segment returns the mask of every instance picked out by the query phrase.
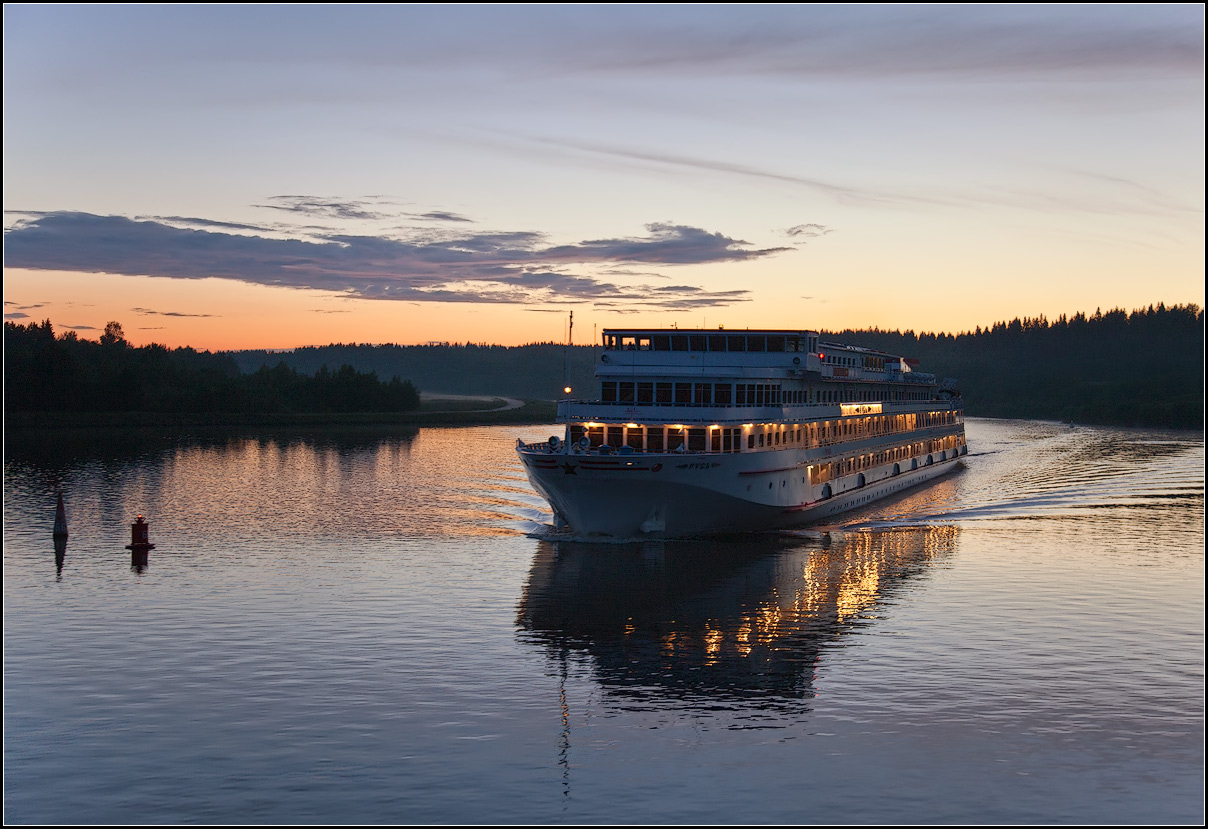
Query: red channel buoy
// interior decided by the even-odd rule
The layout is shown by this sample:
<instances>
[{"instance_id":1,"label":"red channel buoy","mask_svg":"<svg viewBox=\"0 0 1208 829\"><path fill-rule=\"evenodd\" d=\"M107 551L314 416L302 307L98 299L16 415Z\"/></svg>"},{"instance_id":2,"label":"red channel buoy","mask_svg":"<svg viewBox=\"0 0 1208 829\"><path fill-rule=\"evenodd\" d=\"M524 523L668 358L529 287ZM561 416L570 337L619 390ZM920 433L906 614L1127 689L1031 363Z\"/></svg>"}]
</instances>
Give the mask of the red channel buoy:
<instances>
[{"instance_id":1,"label":"red channel buoy","mask_svg":"<svg viewBox=\"0 0 1208 829\"><path fill-rule=\"evenodd\" d=\"M135 523L131 523L131 532L132 542L125 548L135 551L144 551L156 548L154 544L149 543L149 526L142 515L138 515Z\"/></svg>"}]
</instances>

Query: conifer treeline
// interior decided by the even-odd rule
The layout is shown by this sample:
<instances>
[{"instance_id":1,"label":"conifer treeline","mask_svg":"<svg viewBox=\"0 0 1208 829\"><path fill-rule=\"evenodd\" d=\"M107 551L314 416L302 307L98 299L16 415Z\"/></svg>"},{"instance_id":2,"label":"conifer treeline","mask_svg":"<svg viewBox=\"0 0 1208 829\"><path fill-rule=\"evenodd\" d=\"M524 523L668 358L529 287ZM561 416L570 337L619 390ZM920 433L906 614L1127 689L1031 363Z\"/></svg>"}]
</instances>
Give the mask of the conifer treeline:
<instances>
[{"instance_id":1,"label":"conifer treeline","mask_svg":"<svg viewBox=\"0 0 1208 829\"><path fill-rule=\"evenodd\" d=\"M505 346L469 343L461 344L450 343L408 346L390 345L350 344L299 347L288 353L261 351L230 352L243 371L249 372L282 360L300 372L312 373L324 364L348 363L363 371L374 371L383 376L397 374L408 378L425 391L453 394L486 395L537 400L556 400L565 384L567 348L564 344L538 343L520 346ZM597 397L598 385L594 379L594 349L589 346L575 346L571 353L570 380L574 396Z\"/></svg>"},{"instance_id":2,"label":"conifer treeline","mask_svg":"<svg viewBox=\"0 0 1208 829\"><path fill-rule=\"evenodd\" d=\"M48 321L41 324L5 324L5 378L7 411L349 411L395 411L418 406L417 386L436 392L556 400L566 380L567 346L553 342L511 347L465 343L415 346L346 344L299 348L289 353L246 351L217 354L155 345L135 349L110 331L97 342L78 339L72 331L56 339ZM823 331L823 337L918 359L922 370L958 380L970 416L1055 419L1094 424L1202 429L1204 388L1204 312L1196 305L1157 306L1128 313L1121 309L1056 319L1022 318L955 335L873 330ZM593 398L599 394L593 373L600 349L577 345L570 351L570 383L575 397Z\"/></svg>"},{"instance_id":3,"label":"conifer treeline","mask_svg":"<svg viewBox=\"0 0 1208 829\"><path fill-rule=\"evenodd\" d=\"M419 393L412 383L395 378L381 383L376 374L345 365L333 372L324 365L312 375L302 374L282 363L244 375L231 355L196 351L189 347L172 349L156 344L134 348L126 342L120 324L111 322L98 342L79 338L73 330L56 337L50 321L22 324L4 322L4 371L5 411L13 412L314 413L343 412L397 412L419 408Z\"/></svg>"},{"instance_id":4,"label":"conifer treeline","mask_svg":"<svg viewBox=\"0 0 1208 829\"><path fill-rule=\"evenodd\" d=\"M872 330L825 332L836 340L918 358L921 370L957 379L970 416L1053 419L1092 424L1182 428L1203 427L1204 372L1204 313L1197 305L1155 306L1128 313L1120 309L1048 320L1044 317L1018 319L956 335Z\"/></svg>"},{"instance_id":5,"label":"conifer treeline","mask_svg":"<svg viewBox=\"0 0 1208 829\"><path fill-rule=\"evenodd\" d=\"M1047 320L1044 316L1011 320L957 335L873 330L826 331L824 337L919 359L920 370L957 379L971 416L1055 419L1091 424L1199 428L1203 422L1204 317L1198 305L1157 306L1128 313L1121 309ZM232 353L245 372L283 360L302 373L314 372L320 365L346 363L387 376L398 373L429 391L545 399L559 398L566 371L566 345L551 343L509 347L467 343L414 346L347 344L300 348L287 355L253 350ZM592 373L600 351L594 346L574 346L570 356L570 382L575 396L594 397L599 393Z\"/></svg>"}]
</instances>

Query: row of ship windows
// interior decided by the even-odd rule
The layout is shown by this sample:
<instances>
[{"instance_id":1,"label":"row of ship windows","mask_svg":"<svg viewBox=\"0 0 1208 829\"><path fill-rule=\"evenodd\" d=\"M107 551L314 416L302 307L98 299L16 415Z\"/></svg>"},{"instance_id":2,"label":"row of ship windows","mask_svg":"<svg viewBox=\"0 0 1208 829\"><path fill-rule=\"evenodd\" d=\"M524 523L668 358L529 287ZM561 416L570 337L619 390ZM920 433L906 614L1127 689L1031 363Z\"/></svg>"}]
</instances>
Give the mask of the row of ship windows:
<instances>
[{"instance_id":1,"label":"row of ship windows","mask_svg":"<svg viewBox=\"0 0 1208 829\"><path fill-rule=\"evenodd\" d=\"M789 405L862 401L931 399L928 391L901 392L896 390L866 389L784 389L778 384L606 381L601 383L601 401L607 403L625 403L666 405L743 406Z\"/></svg>"},{"instance_id":2,"label":"row of ship windows","mask_svg":"<svg viewBox=\"0 0 1208 829\"><path fill-rule=\"evenodd\" d=\"M836 366L859 368L864 368L875 371L885 371L885 359L869 355L849 356L841 354L826 353L822 355L824 364Z\"/></svg>"},{"instance_id":3,"label":"row of ship windows","mask_svg":"<svg viewBox=\"0 0 1208 829\"><path fill-rule=\"evenodd\" d=\"M816 349L816 337L806 337L791 335L718 334L610 334L604 335L603 343L606 350L708 352L809 353Z\"/></svg>"},{"instance_id":4,"label":"row of ship windows","mask_svg":"<svg viewBox=\"0 0 1208 829\"><path fill-rule=\"evenodd\" d=\"M793 446L801 448L815 448L864 437L913 431L919 428L956 424L963 421L963 414L957 410L924 413L860 417L790 426L774 424L765 424L749 427L690 427L679 425L654 426L609 424L570 424L570 440L573 445L586 436L591 447L629 448L633 450L658 453L672 451L705 452L733 452Z\"/></svg>"},{"instance_id":5,"label":"row of ship windows","mask_svg":"<svg viewBox=\"0 0 1208 829\"><path fill-rule=\"evenodd\" d=\"M874 468L888 463L906 460L932 453L957 449L965 445L964 435L950 435L942 438L931 439L877 452L859 455L828 463L809 467L809 483L820 484L842 476Z\"/></svg>"}]
</instances>

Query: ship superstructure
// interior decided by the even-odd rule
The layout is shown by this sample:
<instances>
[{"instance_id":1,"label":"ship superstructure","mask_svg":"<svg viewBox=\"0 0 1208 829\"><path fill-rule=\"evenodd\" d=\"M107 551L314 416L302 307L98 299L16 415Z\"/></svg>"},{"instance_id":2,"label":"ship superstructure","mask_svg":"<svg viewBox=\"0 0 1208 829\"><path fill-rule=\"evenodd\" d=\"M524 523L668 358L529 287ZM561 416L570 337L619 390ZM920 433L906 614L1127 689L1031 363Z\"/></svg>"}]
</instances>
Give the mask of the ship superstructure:
<instances>
[{"instance_id":1,"label":"ship superstructure","mask_svg":"<svg viewBox=\"0 0 1208 829\"><path fill-rule=\"evenodd\" d=\"M966 452L962 402L955 383L916 370L916 361L875 350L821 340L817 332L790 330L648 330L606 329L595 372L600 391L596 400L562 400L557 413L565 435L517 448L533 486L552 504L556 522L579 534L621 537L665 537L781 528L807 524L949 472Z\"/></svg>"}]
</instances>

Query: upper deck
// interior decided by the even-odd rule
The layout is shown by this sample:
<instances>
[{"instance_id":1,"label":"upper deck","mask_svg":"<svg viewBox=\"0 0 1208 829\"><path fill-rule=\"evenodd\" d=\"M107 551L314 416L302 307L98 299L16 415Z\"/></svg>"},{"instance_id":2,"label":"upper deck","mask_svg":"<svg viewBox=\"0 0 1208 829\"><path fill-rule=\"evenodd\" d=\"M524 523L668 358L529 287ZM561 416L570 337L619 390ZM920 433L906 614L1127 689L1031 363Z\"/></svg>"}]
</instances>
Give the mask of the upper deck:
<instances>
[{"instance_id":1,"label":"upper deck","mask_svg":"<svg viewBox=\"0 0 1208 829\"><path fill-rule=\"evenodd\" d=\"M598 378L681 375L686 372L702 376L723 376L735 378L805 378L832 381L935 384L935 375L913 371L909 359L876 350L830 342L820 342L818 332L803 330L751 330L735 331L700 329L606 329L603 334L604 351L594 371Z\"/></svg>"}]
</instances>

